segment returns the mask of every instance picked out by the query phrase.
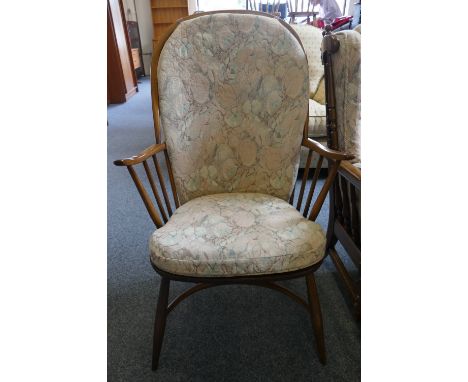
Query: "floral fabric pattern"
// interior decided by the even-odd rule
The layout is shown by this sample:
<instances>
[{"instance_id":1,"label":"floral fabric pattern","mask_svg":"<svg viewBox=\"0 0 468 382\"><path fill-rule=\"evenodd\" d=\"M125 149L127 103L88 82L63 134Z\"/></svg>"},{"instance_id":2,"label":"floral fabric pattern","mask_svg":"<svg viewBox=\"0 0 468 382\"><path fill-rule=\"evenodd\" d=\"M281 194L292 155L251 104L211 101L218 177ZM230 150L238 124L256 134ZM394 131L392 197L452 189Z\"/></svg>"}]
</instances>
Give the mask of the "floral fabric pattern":
<instances>
[{"instance_id":1,"label":"floral fabric pattern","mask_svg":"<svg viewBox=\"0 0 468 382\"><path fill-rule=\"evenodd\" d=\"M309 72L310 91L316 90L322 77L324 76L324 69L321 60L321 45L323 37L322 34L322 30L313 26L309 25L292 24L292 26L299 37L301 41L307 56Z\"/></svg>"},{"instance_id":2,"label":"floral fabric pattern","mask_svg":"<svg viewBox=\"0 0 468 382\"><path fill-rule=\"evenodd\" d=\"M160 269L174 274L209 277L253 275L286 272L301 269L317 263L324 257L326 238L320 225L305 218L292 206L283 200L269 195L253 193L230 193L205 196L193 199L177 209L166 225L156 231L150 239L151 262Z\"/></svg>"},{"instance_id":3,"label":"floral fabric pattern","mask_svg":"<svg viewBox=\"0 0 468 382\"><path fill-rule=\"evenodd\" d=\"M308 135L310 138L321 137L326 137L327 134L326 129L326 106L321 104L311 99L309 101L309 116Z\"/></svg>"},{"instance_id":4,"label":"floral fabric pattern","mask_svg":"<svg viewBox=\"0 0 468 382\"><path fill-rule=\"evenodd\" d=\"M326 103L325 85L324 76L323 76L319 82L317 88L311 98L320 104L325 105Z\"/></svg>"},{"instance_id":5,"label":"floral fabric pattern","mask_svg":"<svg viewBox=\"0 0 468 382\"><path fill-rule=\"evenodd\" d=\"M181 205L201 195L229 192L255 192L273 195L285 200L289 198L297 173L303 127L307 117L309 86L307 58L296 37L276 19L257 15L220 13L202 16L184 21L176 28L163 47L158 64L158 80L161 124L164 134Z\"/></svg>"},{"instance_id":6,"label":"floral fabric pattern","mask_svg":"<svg viewBox=\"0 0 468 382\"><path fill-rule=\"evenodd\" d=\"M339 32L334 35L340 41L340 47L337 52L333 55L333 70L335 85L335 90L339 149L356 157L351 162L360 162L360 150L361 106L361 35L355 31L348 30Z\"/></svg>"},{"instance_id":7,"label":"floral fabric pattern","mask_svg":"<svg viewBox=\"0 0 468 382\"><path fill-rule=\"evenodd\" d=\"M324 69L321 60L321 56L322 30L318 28L308 25L292 24L292 26L300 38L308 59L309 79L310 86L309 91L309 96L311 99L309 102L309 112L308 137L318 140L323 144L327 145L326 138L326 114L324 88ZM301 148L300 164L300 168L304 168L309 149ZM311 166L315 167L319 158L314 154L312 161ZM327 167L327 161L324 161L322 168Z\"/></svg>"}]
</instances>

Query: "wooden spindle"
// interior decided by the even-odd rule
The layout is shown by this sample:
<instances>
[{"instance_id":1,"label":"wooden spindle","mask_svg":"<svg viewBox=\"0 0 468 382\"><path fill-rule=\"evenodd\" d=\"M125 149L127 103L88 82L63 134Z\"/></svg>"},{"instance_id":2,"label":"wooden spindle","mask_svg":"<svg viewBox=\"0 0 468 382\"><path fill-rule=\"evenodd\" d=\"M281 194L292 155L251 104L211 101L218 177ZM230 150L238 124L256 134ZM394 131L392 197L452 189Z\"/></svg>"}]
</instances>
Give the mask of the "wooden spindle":
<instances>
[{"instance_id":1,"label":"wooden spindle","mask_svg":"<svg viewBox=\"0 0 468 382\"><path fill-rule=\"evenodd\" d=\"M338 176L340 184L341 194L342 192L343 210L343 224L346 231L351 235L351 226L350 219L351 215L349 197L348 183L344 177L340 176Z\"/></svg>"},{"instance_id":2,"label":"wooden spindle","mask_svg":"<svg viewBox=\"0 0 468 382\"><path fill-rule=\"evenodd\" d=\"M334 181L340 162L341 161L334 161L328 160L328 175L322 188L312 208L311 212L309 216L309 220L315 221L319 213L324 202L329 189Z\"/></svg>"},{"instance_id":3,"label":"wooden spindle","mask_svg":"<svg viewBox=\"0 0 468 382\"><path fill-rule=\"evenodd\" d=\"M303 175L299 194L298 199L297 205L296 207L299 212L301 209L304 192L307 180L312 158L313 150L309 149L309 150Z\"/></svg>"},{"instance_id":4,"label":"wooden spindle","mask_svg":"<svg viewBox=\"0 0 468 382\"><path fill-rule=\"evenodd\" d=\"M158 161L156 155L152 155L153 161L161 188L166 205L169 217L172 216L172 210L169 197L166 188L164 177Z\"/></svg>"},{"instance_id":5,"label":"wooden spindle","mask_svg":"<svg viewBox=\"0 0 468 382\"><path fill-rule=\"evenodd\" d=\"M150 169L146 160L144 160L143 163L144 168L150 184L150 186L153 192L153 194L156 200L157 204L162 216L164 222L168 221L167 215L166 214L160 197L152 175Z\"/></svg>"},{"instance_id":6,"label":"wooden spindle","mask_svg":"<svg viewBox=\"0 0 468 382\"><path fill-rule=\"evenodd\" d=\"M126 166L136 186L139 193L152 220L158 229L163 226L161 219L149 197L146 191L134 169L133 166Z\"/></svg>"},{"instance_id":7,"label":"wooden spindle","mask_svg":"<svg viewBox=\"0 0 468 382\"><path fill-rule=\"evenodd\" d=\"M360 248L360 223L359 212L356 204L357 200L356 193L356 189L354 185L350 184L351 206L352 207L351 212L351 219L352 227L353 239L357 246Z\"/></svg>"},{"instance_id":8,"label":"wooden spindle","mask_svg":"<svg viewBox=\"0 0 468 382\"><path fill-rule=\"evenodd\" d=\"M339 256L334 248L329 248L329 254L334 264L343 280L345 285L354 302L358 297L358 289L350 275Z\"/></svg>"},{"instance_id":9,"label":"wooden spindle","mask_svg":"<svg viewBox=\"0 0 468 382\"><path fill-rule=\"evenodd\" d=\"M296 183L296 181L294 181L294 185L292 190L291 195L289 199L289 204L293 205L295 193Z\"/></svg>"},{"instance_id":10,"label":"wooden spindle","mask_svg":"<svg viewBox=\"0 0 468 382\"><path fill-rule=\"evenodd\" d=\"M168 172L174 200L177 209L180 205L179 201L175 184L174 178L170 161L167 150L164 150L166 165Z\"/></svg>"},{"instance_id":11,"label":"wooden spindle","mask_svg":"<svg viewBox=\"0 0 468 382\"><path fill-rule=\"evenodd\" d=\"M305 207L303 212L303 216L306 217L310 207L313 196L320 172L322 165L324 157L320 155L313 177L311 187L310 187L308 196Z\"/></svg>"},{"instance_id":12,"label":"wooden spindle","mask_svg":"<svg viewBox=\"0 0 468 382\"><path fill-rule=\"evenodd\" d=\"M336 218L339 222L343 222L343 217L342 212L343 212L341 193L339 185L339 179L335 179L334 195L335 201L335 208Z\"/></svg>"}]
</instances>

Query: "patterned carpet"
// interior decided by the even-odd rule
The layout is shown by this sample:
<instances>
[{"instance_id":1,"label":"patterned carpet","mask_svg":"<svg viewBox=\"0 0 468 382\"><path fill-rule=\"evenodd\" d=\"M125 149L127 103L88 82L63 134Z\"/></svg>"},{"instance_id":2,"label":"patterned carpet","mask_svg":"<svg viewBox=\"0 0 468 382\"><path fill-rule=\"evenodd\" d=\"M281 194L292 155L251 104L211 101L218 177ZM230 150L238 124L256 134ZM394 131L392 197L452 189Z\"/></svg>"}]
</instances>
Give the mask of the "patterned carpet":
<instances>
[{"instance_id":1,"label":"patterned carpet","mask_svg":"<svg viewBox=\"0 0 468 382\"><path fill-rule=\"evenodd\" d=\"M108 381L270 381L360 381L360 325L354 321L349 308L349 301L341 293L335 270L330 260L326 259L316 276L323 313L328 361L325 367L319 363L309 316L303 308L283 295L268 289L249 286L223 286L202 291L180 304L168 318L159 369L156 373L151 371L152 330L160 277L151 268L148 251L148 238L154 227L127 171L112 165L113 160L133 155L154 142L149 82L146 77L139 85L139 92L126 103L108 106ZM295 280L282 283L305 297L305 280ZM171 282L170 299L187 288L189 284ZM326 228L328 205L325 205L317 221Z\"/></svg>"}]
</instances>

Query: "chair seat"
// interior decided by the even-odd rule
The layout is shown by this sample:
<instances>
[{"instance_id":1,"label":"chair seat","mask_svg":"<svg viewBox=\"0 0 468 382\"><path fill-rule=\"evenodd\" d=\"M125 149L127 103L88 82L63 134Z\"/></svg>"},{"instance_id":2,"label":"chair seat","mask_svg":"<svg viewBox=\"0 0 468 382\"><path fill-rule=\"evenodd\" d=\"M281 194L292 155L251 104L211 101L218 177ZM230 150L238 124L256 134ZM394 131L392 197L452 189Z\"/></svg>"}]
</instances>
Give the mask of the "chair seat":
<instances>
[{"instance_id":1,"label":"chair seat","mask_svg":"<svg viewBox=\"0 0 468 382\"><path fill-rule=\"evenodd\" d=\"M292 206L283 200L269 195L254 193L225 193L199 197L189 201L176 210L165 226L155 231L150 240L151 261L159 269L174 274L198 277L228 277L267 274L288 272L305 268L317 263L324 257L326 238L320 225L305 218Z\"/></svg>"}]
</instances>

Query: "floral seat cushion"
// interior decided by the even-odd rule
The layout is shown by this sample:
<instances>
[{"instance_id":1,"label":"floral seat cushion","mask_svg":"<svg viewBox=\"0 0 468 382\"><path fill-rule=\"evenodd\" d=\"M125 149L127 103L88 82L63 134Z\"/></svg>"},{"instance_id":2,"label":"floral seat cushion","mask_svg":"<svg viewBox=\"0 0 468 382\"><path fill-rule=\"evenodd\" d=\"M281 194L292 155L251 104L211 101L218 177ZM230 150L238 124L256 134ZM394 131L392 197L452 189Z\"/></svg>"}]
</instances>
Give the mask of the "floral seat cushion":
<instances>
[{"instance_id":1,"label":"floral seat cushion","mask_svg":"<svg viewBox=\"0 0 468 382\"><path fill-rule=\"evenodd\" d=\"M203 196L193 199L181 206L163 227L154 232L150 239L151 262L161 270L180 275L204 277L227 277L266 274L287 272L305 268L319 262L324 256L326 238L320 225L305 218L292 206L282 199L265 194L253 193L226 193Z\"/></svg>"}]
</instances>

